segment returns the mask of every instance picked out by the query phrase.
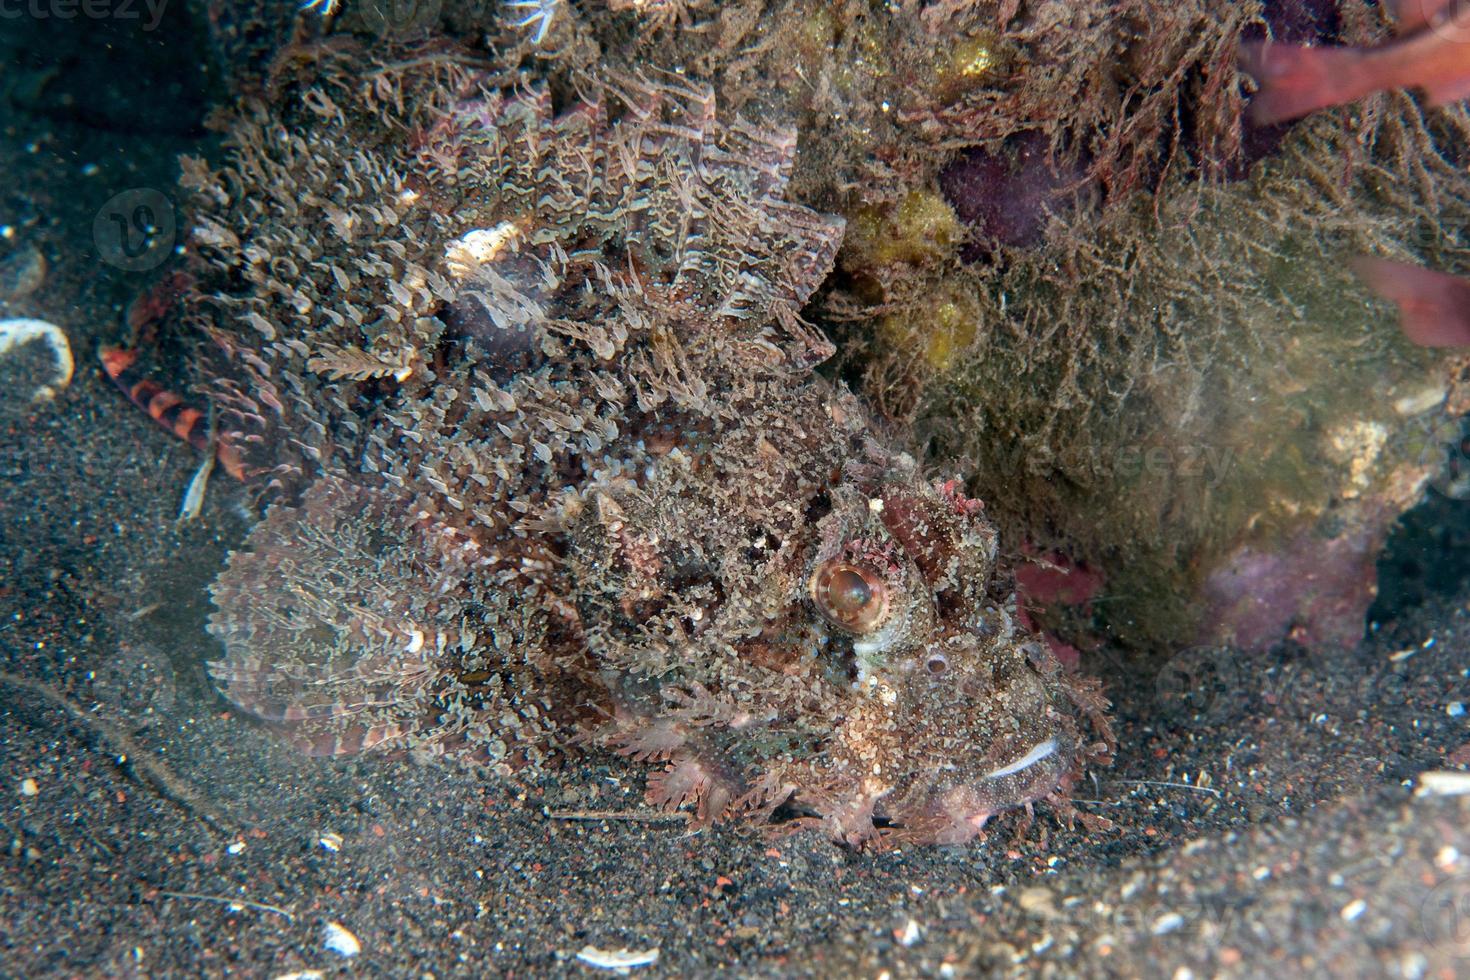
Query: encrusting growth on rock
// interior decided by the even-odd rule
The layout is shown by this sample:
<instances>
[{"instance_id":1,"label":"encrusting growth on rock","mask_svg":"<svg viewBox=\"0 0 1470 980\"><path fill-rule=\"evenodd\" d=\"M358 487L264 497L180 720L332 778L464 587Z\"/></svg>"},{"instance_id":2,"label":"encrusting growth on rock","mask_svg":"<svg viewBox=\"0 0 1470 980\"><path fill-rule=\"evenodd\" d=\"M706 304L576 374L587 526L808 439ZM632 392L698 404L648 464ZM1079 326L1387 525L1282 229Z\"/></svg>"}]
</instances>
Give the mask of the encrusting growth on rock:
<instances>
[{"instance_id":1,"label":"encrusting growth on rock","mask_svg":"<svg viewBox=\"0 0 1470 980\"><path fill-rule=\"evenodd\" d=\"M580 79L581 95L557 111L545 91L506 94L449 61L419 75L386 67L350 82L328 62L326 79L302 95L311 125L253 108L238 119L226 168L186 167L197 210L192 247L201 259L197 320L212 342L200 364L222 442L238 454L250 486L275 503L215 584L212 626L226 653L210 668L226 697L315 755L391 749L472 759L512 774L583 744L655 764L647 795L663 807L692 807L699 823L740 817L790 828L815 825L850 843L970 840L994 814L1046 798L1068 817L1067 788L1111 747L1103 697L1014 624L1014 603L982 505L885 445L866 410L847 390L811 372L833 349L797 312L833 266L843 223L784 200L796 134L718 117L708 92L678 80Z\"/></svg>"}]
</instances>

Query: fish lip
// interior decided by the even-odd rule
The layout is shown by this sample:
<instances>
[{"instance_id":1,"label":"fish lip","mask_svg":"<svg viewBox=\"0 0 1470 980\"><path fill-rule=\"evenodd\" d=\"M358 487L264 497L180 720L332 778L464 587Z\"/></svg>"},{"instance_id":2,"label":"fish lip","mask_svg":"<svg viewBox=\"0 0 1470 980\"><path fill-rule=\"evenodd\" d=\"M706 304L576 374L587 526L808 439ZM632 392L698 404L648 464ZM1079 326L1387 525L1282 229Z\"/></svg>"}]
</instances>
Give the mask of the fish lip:
<instances>
[{"instance_id":1,"label":"fish lip","mask_svg":"<svg viewBox=\"0 0 1470 980\"><path fill-rule=\"evenodd\" d=\"M996 768L984 774L982 778L986 780L993 780L1016 774L1024 771L1056 754L1061 748L1056 736L1051 736L1038 743L1017 759Z\"/></svg>"}]
</instances>

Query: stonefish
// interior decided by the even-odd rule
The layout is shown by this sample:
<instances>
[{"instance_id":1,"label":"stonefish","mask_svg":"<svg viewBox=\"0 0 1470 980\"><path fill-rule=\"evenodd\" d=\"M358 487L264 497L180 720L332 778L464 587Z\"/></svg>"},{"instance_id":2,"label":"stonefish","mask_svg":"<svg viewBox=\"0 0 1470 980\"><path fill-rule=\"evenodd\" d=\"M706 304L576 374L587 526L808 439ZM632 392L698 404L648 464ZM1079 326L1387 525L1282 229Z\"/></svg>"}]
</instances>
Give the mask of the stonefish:
<instances>
[{"instance_id":1,"label":"stonefish","mask_svg":"<svg viewBox=\"0 0 1470 980\"><path fill-rule=\"evenodd\" d=\"M1102 697L1015 625L1014 598L981 504L884 444L866 408L843 387L812 372L832 348L797 312L831 269L843 222L784 201L796 135L717 116L710 94L679 81L589 81L555 108L547 92L503 92L475 73L444 62L335 72L295 93L290 113L241 109L222 171L186 160L198 294L192 317L205 336L196 389L210 400L221 445L272 507L214 584L211 629L225 648L210 670L226 698L316 756L390 750L479 761L507 774L552 765L568 751L604 749L650 764L649 801L692 810L698 823L744 818L775 828L819 826L849 844L968 841L994 814L1046 798L1068 814L1067 789L1112 747Z\"/></svg>"}]
</instances>

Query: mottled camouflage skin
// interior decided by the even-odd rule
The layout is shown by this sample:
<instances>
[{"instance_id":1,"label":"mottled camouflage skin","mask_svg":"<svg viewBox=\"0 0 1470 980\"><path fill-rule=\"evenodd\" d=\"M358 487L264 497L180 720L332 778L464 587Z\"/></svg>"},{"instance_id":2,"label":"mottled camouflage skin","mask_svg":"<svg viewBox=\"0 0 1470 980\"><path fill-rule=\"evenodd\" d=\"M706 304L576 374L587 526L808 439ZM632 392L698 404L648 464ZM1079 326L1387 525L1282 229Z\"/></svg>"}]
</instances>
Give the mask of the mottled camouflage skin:
<instances>
[{"instance_id":1,"label":"mottled camouflage skin","mask_svg":"<svg viewBox=\"0 0 1470 980\"><path fill-rule=\"evenodd\" d=\"M211 669L226 697L316 755L392 749L473 759L513 773L577 746L597 746L655 764L647 795L661 806L691 806L701 823L732 817L820 824L849 842L969 840L992 814L1046 797L1056 801L1110 738L1095 689L1066 674L1036 638L1017 632L1005 577L995 575L996 538L979 505L888 447L854 396L811 372L832 349L796 312L830 270L842 223L783 201L795 134L718 120L707 94L670 84L588 82L585 97L555 115L546 95L496 93L468 72L445 68L431 80L385 70L361 86L330 82L301 96L314 121L294 128L261 111L236 122L231 161L222 172L186 168L200 208L193 238L206 290L199 318L216 352L207 383L224 441L245 461L250 484L278 500L215 584L212 626L226 653Z\"/></svg>"}]
</instances>

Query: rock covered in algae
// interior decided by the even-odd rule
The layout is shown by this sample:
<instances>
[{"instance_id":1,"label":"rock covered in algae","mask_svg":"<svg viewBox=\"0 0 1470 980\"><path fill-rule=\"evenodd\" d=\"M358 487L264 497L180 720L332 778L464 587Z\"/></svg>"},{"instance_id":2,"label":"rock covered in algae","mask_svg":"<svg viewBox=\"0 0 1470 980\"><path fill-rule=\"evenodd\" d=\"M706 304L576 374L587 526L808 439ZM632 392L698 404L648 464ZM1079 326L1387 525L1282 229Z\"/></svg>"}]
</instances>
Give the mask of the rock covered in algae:
<instances>
[{"instance_id":1,"label":"rock covered in algae","mask_svg":"<svg viewBox=\"0 0 1470 980\"><path fill-rule=\"evenodd\" d=\"M1238 183L1175 181L1123 209L1052 217L1042 246L1004 251L1003 260L978 268L947 268L903 285L904 303L890 303L887 317L907 320L898 348L879 353L869 378L905 389L880 398L914 412L940 458L967 457L1003 531L1070 556L1107 580L1084 626L1135 647L1164 650L1200 640L1263 648L1288 637L1316 647L1355 644L1374 593L1374 560L1394 519L1422 498L1448 454L1433 438L1470 406L1463 356L1415 348L1347 267L1354 254L1389 254L1456 269L1470 258L1452 231L1470 218L1470 183L1451 161L1463 158L1470 119L1460 106L1424 114L1408 96L1393 94L1347 114L1328 114L1306 121ZM972 297L975 343L944 371L916 372L933 361L914 357L914 346L951 345L933 303L958 292Z\"/></svg>"},{"instance_id":2,"label":"rock covered in algae","mask_svg":"<svg viewBox=\"0 0 1470 980\"><path fill-rule=\"evenodd\" d=\"M278 499L215 584L212 628L226 651L210 668L226 697L315 755L394 749L487 762L504 773L539 767L576 745L593 745L654 764L647 795L664 806L693 806L700 821L742 817L768 824L776 810L851 842L969 840L993 814L1046 797L1067 813L1066 790L1112 741L1095 686L1064 671L1043 645L1014 626L1014 604L983 507L881 442L862 403L810 370L832 347L796 312L832 267L842 223L785 201L795 134L717 118L708 92L674 83L594 82L559 112L543 92L508 95L442 60L430 71L374 65L362 84L341 64L301 95L302 119L251 109L236 122L225 169L187 166L198 209L193 241L202 268L199 324L211 340L199 363L222 437L238 449L253 487Z\"/></svg>"}]
</instances>

